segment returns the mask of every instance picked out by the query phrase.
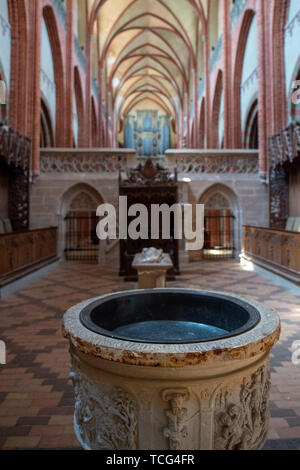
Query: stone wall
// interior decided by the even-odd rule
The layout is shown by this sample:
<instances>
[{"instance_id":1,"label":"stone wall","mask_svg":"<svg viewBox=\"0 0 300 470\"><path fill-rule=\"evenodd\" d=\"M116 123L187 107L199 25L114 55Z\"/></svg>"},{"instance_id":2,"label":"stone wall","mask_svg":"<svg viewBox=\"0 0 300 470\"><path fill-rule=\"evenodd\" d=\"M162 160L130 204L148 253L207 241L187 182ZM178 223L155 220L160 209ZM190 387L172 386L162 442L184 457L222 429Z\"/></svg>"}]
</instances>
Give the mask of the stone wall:
<instances>
[{"instance_id":1,"label":"stone wall","mask_svg":"<svg viewBox=\"0 0 300 470\"><path fill-rule=\"evenodd\" d=\"M42 174L31 187L31 211L30 228L33 229L54 226L59 226L59 254L62 254L64 246L64 219L69 209L68 205L70 198L70 194L75 194L83 189L87 192L94 194L94 190L98 194L99 200L116 205L118 204L118 179L116 175L112 178L107 178L92 174L83 174L79 175L65 174L61 175L53 174Z\"/></svg>"},{"instance_id":2,"label":"stone wall","mask_svg":"<svg viewBox=\"0 0 300 470\"><path fill-rule=\"evenodd\" d=\"M209 192L212 196L214 191L223 193L231 203L232 211L235 217L235 245L237 257L241 251L242 235L242 225L268 226L268 186L261 183L257 175L205 175L205 177L200 177L188 184L190 202L205 203L204 196Z\"/></svg>"},{"instance_id":3,"label":"stone wall","mask_svg":"<svg viewBox=\"0 0 300 470\"><path fill-rule=\"evenodd\" d=\"M197 203L206 203L208 196L212 197L216 193L221 193L229 201L231 209L235 217L235 247L238 255L241 249L242 225L268 226L268 186L260 181L258 172L257 153L241 151L229 152L219 151L208 156L206 152L199 152L192 155L191 151L181 152L177 151L169 152L166 164L173 171L177 166L179 183L179 198L180 202ZM103 202L112 204L118 208L118 172L117 168L119 164L125 169L126 165L132 166L132 152L124 153L119 162L115 157L122 151L117 150L114 158L112 150L105 158L102 151L94 151L87 155L87 150L79 151L48 150L43 152L41 169L44 170L31 186L31 229L53 226L59 226L59 253L63 254L64 244L64 219L69 209L71 201L78 193L83 191L91 195L98 205ZM103 259L103 251L116 263L118 247L101 246ZM84 173L80 157L82 152L88 164L88 172ZM64 162L70 158L70 152L75 154L72 166ZM103 169L99 171L102 156L105 163ZM53 164L56 170L52 172Z\"/></svg>"}]
</instances>

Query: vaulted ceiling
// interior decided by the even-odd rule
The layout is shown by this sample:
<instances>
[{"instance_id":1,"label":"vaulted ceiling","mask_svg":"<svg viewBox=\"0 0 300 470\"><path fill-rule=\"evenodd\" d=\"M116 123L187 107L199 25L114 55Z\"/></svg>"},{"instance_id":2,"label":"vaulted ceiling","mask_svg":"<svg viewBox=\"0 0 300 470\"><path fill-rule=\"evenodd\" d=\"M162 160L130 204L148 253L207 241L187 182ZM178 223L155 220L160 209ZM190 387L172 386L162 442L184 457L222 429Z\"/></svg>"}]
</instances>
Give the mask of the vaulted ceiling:
<instances>
[{"instance_id":1,"label":"vaulted ceiling","mask_svg":"<svg viewBox=\"0 0 300 470\"><path fill-rule=\"evenodd\" d=\"M204 62L204 37L206 33L206 19L212 6L218 7L219 0L93 0L90 4L90 15L94 35L98 36L99 65L103 72L106 93L111 93L112 106L118 116L126 115L136 109L159 109L175 117L180 109L187 105L185 100L187 96L192 97L195 80L191 78L194 70L197 75L197 81L203 76Z\"/></svg>"}]
</instances>

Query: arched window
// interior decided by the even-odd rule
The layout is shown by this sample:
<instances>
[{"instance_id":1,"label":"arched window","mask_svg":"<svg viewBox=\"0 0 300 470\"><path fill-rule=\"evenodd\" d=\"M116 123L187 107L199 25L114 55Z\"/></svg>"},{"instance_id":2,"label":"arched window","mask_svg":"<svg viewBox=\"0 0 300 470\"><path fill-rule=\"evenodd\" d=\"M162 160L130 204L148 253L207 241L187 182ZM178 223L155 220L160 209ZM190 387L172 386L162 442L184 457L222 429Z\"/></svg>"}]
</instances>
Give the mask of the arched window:
<instances>
[{"instance_id":1,"label":"arched window","mask_svg":"<svg viewBox=\"0 0 300 470\"><path fill-rule=\"evenodd\" d=\"M50 115L49 110L44 100L45 99L41 99L41 120L40 141L40 146L41 148L52 147L54 146L54 142L53 129Z\"/></svg>"},{"instance_id":2,"label":"arched window","mask_svg":"<svg viewBox=\"0 0 300 470\"><path fill-rule=\"evenodd\" d=\"M244 144L244 148L251 149L257 149L259 148L259 144L258 111L258 100L256 99L252 105L248 114L245 131Z\"/></svg>"},{"instance_id":3,"label":"arched window","mask_svg":"<svg viewBox=\"0 0 300 470\"><path fill-rule=\"evenodd\" d=\"M299 69L294 82L293 93L293 97L291 100L291 120L300 122L300 105L299 101L300 93L300 67Z\"/></svg>"},{"instance_id":4,"label":"arched window","mask_svg":"<svg viewBox=\"0 0 300 470\"><path fill-rule=\"evenodd\" d=\"M4 123L7 124L8 116L7 94L7 90L6 83L4 75L4 74L0 69L0 79L3 84L0 84L1 88L0 90L1 98L5 98L5 103L1 102L3 101L1 99L0 108L0 123Z\"/></svg>"}]
</instances>

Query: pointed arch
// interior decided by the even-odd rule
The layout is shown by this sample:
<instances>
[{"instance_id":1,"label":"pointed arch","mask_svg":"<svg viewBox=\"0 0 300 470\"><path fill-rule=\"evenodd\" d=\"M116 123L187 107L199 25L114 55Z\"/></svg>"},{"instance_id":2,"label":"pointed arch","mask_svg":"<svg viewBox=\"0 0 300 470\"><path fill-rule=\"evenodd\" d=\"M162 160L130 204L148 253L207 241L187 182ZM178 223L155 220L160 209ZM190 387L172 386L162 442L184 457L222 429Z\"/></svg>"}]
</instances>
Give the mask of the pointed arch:
<instances>
[{"instance_id":1,"label":"pointed arch","mask_svg":"<svg viewBox=\"0 0 300 470\"><path fill-rule=\"evenodd\" d=\"M246 9L244 13L239 37L236 52L234 67L233 101L234 130L234 144L235 148L242 148L242 135L241 112L241 88L242 74L244 58L247 42L249 31L253 20L255 16L255 10Z\"/></svg>"},{"instance_id":2,"label":"pointed arch","mask_svg":"<svg viewBox=\"0 0 300 470\"><path fill-rule=\"evenodd\" d=\"M258 138L259 134L258 121L258 99L257 94L252 101L247 114L246 124L245 129L244 144L244 148L249 149L259 149L258 142L259 144Z\"/></svg>"},{"instance_id":3,"label":"pointed arch","mask_svg":"<svg viewBox=\"0 0 300 470\"><path fill-rule=\"evenodd\" d=\"M71 204L76 202L79 213L83 207L83 210L92 208L93 212L95 212L97 207L105 201L96 188L89 184L83 183L72 184L72 182L69 187L62 195L58 203L57 210L59 225L59 255L63 256L66 245L66 238L67 228L65 219L70 211L76 210L76 206ZM84 207L87 201L88 206ZM79 203L83 200L83 204Z\"/></svg>"},{"instance_id":4,"label":"pointed arch","mask_svg":"<svg viewBox=\"0 0 300 470\"><path fill-rule=\"evenodd\" d=\"M56 17L52 7L48 5L43 8L43 14L49 38L53 61L54 69L54 78L56 90L56 146L64 147L64 127L65 123L64 114L64 108L62 105L64 102L65 91L64 68L62 48L56 20Z\"/></svg>"},{"instance_id":5,"label":"pointed arch","mask_svg":"<svg viewBox=\"0 0 300 470\"><path fill-rule=\"evenodd\" d=\"M225 240L225 244L231 247L234 251L233 255L238 256L241 249L242 220L241 205L238 197L235 191L230 187L225 184L219 183L215 183L210 186L205 190L204 190L199 199L199 203L206 205L207 210L213 212L208 212L209 215L216 215L216 217L224 215L229 215L231 212L231 224L230 228L228 227L226 231L230 229L231 236L231 240ZM212 234L215 230L218 231L218 222L216 227L212 227L210 223L206 228L208 229L212 228Z\"/></svg>"}]
</instances>

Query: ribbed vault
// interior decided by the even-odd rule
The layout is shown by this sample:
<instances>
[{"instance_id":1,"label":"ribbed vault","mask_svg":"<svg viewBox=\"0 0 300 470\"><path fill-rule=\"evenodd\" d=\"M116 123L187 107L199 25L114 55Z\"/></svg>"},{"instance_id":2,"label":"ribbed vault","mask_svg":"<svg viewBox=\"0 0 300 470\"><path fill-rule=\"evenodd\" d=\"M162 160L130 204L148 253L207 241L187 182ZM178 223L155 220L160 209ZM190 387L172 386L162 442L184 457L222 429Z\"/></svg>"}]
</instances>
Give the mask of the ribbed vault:
<instances>
[{"instance_id":1,"label":"ribbed vault","mask_svg":"<svg viewBox=\"0 0 300 470\"><path fill-rule=\"evenodd\" d=\"M192 103L197 106L197 93L199 81L205 77L205 38L208 30L207 21L212 3L218 7L220 0L92 0L90 4L90 32L93 38L97 37L97 46L101 79L101 89L106 108L112 110L112 132L117 133L118 123L134 109L156 109L166 112L174 121L178 132L182 134L185 116Z\"/></svg>"}]
</instances>

